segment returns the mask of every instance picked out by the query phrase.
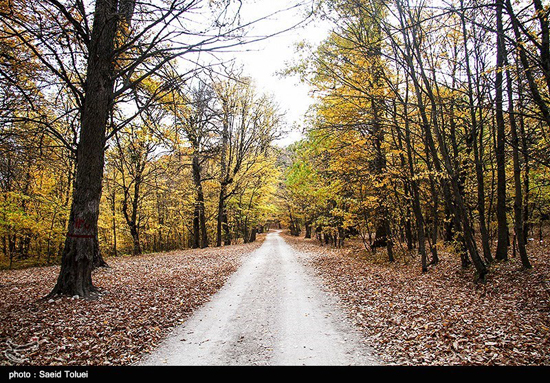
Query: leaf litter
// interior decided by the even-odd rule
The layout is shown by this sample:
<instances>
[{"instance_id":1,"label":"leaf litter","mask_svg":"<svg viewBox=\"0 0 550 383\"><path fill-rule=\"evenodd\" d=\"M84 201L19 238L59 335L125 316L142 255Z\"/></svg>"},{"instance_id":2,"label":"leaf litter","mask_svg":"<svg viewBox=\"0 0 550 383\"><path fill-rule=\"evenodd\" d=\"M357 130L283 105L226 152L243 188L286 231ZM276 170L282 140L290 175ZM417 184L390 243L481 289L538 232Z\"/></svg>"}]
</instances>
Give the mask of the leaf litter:
<instances>
[{"instance_id":1,"label":"leaf litter","mask_svg":"<svg viewBox=\"0 0 550 383\"><path fill-rule=\"evenodd\" d=\"M550 276L549 245L543 244L531 245L530 255L534 270L521 271L516 259L492 265L486 284L475 283L472 269L462 269L456 256L440 252L441 262L424 274L419 271L419 258L404 258L392 264L380 260L383 252L376 256L366 255L359 245L351 242L343 248L337 249L320 246L315 240L306 240L285 235L285 239L302 253L321 277L327 287L338 294L348 311L349 316L364 335L369 346L384 363L391 365L548 365L550 361ZM109 259L110 268L94 271L94 284L104 292L96 300L67 297L49 300L42 299L53 288L59 267L49 267L0 271L0 365L130 365L155 348L171 329L185 321L193 311L208 300L240 265L242 257L261 245L263 237L251 244Z\"/></svg>"},{"instance_id":2,"label":"leaf litter","mask_svg":"<svg viewBox=\"0 0 550 383\"><path fill-rule=\"evenodd\" d=\"M520 261L515 258L491 265L486 283L476 283L473 268L462 269L457 255L440 252L441 261L426 273L421 273L419 257L403 256L391 265L384 258L383 250L374 255L365 252L359 243L350 242L344 247L339 249L320 246L319 242L285 235L285 239L303 253L327 286L339 296L351 318L364 334L369 345L384 363L393 365L550 365L550 245L543 243L530 244L529 253L534 269L526 271L520 269Z\"/></svg>"},{"instance_id":3,"label":"leaf litter","mask_svg":"<svg viewBox=\"0 0 550 383\"><path fill-rule=\"evenodd\" d=\"M223 286L226 280L239 266L243 257L260 246L265 236L260 236L255 243L226 246L221 248L191 249L166 253L108 259L109 268L97 269L93 274L94 285L102 291L97 299L83 299L76 297L64 297L53 299L44 299L54 286L59 270L58 266L0 271L0 365L130 365L139 360L141 356L155 348L171 329L185 321L192 312Z\"/></svg>"}]
</instances>

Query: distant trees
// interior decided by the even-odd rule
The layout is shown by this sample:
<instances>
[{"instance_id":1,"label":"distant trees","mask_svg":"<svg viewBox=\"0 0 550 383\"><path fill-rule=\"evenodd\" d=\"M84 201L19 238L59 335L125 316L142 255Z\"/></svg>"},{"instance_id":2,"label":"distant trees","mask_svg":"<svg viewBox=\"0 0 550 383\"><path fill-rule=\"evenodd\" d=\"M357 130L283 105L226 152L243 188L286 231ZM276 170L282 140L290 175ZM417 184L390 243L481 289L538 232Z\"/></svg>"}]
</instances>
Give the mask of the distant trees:
<instances>
[{"instance_id":1,"label":"distant trees","mask_svg":"<svg viewBox=\"0 0 550 383\"><path fill-rule=\"evenodd\" d=\"M183 142L189 142L192 159L191 170L195 190L193 220L193 248L206 248L209 244L208 234L206 224L206 209L203 183L208 176L204 174L204 168L207 162L212 160L215 150L213 142L216 128L215 120L217 113L214 105L215 101L212 88L201 82L197 87L189 90L187 95L183 89L175 89L171 95L170 100L165 106L173 116L175 133L177 138L181 138ZM179 150L184 148L175 148Z\"/></svg>"},{"instance_id":2,"label":"distant trees","mask_svg":"<svg viewBox=\"0 0 550 383\"><path fill-rule=\"evenodd\" d=\"M220 190L218 200L216 246L231 243L231 237L228 227L227 200L241 188L242 175L254 175L256 162L267 154L270 145L278 135L281 118L272 100L266 96L258 96L247 78L242 78L237 81L224 81L216 84L215 88L216 96L220 103L220 109L219 176Z\"/></svg>"},{"instance_id":3,"label":"distant trees","mask_svg":"<svg viewBox=\"0 0 550 383\"><path fill-rule=\"evenodd\" d=\"M316 89L319 101L312 115L308 136L292 148L293 162L287 172L290 206L301 206L313 188L324 196L311 199L313 205L298 218L302 225L313 223L321 237L360 235L369 249L378 247L381 222L386 222L387 236L398 246L404 242L408 252L415 248L421 256L422 271L438 261L438 250L444 243L453 244L463 266L474 265L479 279L483 280L492 261L508 259L510 250L519 252L522 267L531 268L526 250L527 234L535 222L544 223L546 209L534 195L548 195L548 121L545 117L550 88L546 87L545 57L548 50L548 7L539 3L523 7L504 1L494 3L450 1L438 6L397 0L388 2L346 0L330 2L323 17L334 19L335 27L329 38L293 68ZM392 262L395 246L387 248L388 259ZM507 222L513 222L513 237Z\"/></svg>"},{"instance_id":4,"label":"distant trees","mask_svg":"<svg viewBox=\"0 0 550 383\"><path fill-rule=\"evenodd\" d=\"M248 134L248 125L232 123L231 131L227 135L232 139L229 144L225 139L223 105L228 102L238 104L241 96L238 92L225 94L225 99L220 99L214 89L218 86L229 86L234 83L249 95L251 101L261 99L247 78L224 78L222 84L206 75L197 77L196 81L173 89L145 114L145 119L137 119L115 135L112 149L107 150L106 186L111 193L104 198L104 204L115 208L103 208L104 243L114 242L122 225L109 222L114 219L124 223L132 239L133 254L184 247L203 248L215 244L209 241L219 234L219 223L225 218L226 241L219 244L231 244L238 240L248 242L256 228L263 225L266 209L274 214L270 199L272 183L277 182L277 171L274 166L276 151L271 145L280 125L280 121L271 117L277 114L275 106L266 101L262 110L259 102L250 104L256 110L257 128L248 138L250 150L235 149L236 145L245 145L244 135ZM231 182L223 184L228 174L222 171L222 153L226 153L225 164L240 163L231 167ZM220 190L224 190L223 211L224 216L220 216ZM242 116L236 112L230 116L232 121L240 121ZM252 150L260 142L263 150Z\"/></svg>"}]
</instances>

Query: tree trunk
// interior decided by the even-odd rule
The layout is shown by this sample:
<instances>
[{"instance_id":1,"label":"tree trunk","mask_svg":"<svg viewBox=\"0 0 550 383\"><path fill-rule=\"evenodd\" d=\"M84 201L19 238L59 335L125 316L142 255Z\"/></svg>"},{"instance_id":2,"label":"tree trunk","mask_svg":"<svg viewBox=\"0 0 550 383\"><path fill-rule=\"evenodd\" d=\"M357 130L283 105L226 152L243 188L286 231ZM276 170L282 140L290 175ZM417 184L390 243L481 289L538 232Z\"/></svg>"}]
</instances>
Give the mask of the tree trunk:
<instances>
[{"instance_id":1,"label":"tree trunk","mask_svg":"<svg viewBox=\"0 0 550 383\"><path fill-rule=\"evenodd\" d=\"M303 238L309 239L311 238L312 230L311 221L306 221L305 224L305 237Z\"/></svg>"},{"instance_id":2,"label":"tree trunk","mask_svg":"<svg viewBox=\"0 0 550 383\"><path fill-rule=\"evenodd\" d=\"M425 235L425 225L420 203L419 189L415 175L411 141L409 124L407 120L405 120L405 138L407 157L409 167L410 183L410 187L412 194L412 206L416 221L417 236L418 244L418 250L421 256L421 264L422 272L427 272L427 257L425 243L426 240ZM405 115L407 112L408 94L409 90L407 85L407 93L405 103Z\"/></svg>"},{"instance_id":3,"label":"tree trunk","mask_svg":"<svg viewBox=\"0 0 550 383\"><path fill-rule=\"evenodd\" d=\"M192 244L192 248L199 248L200 246L200 231L199 212L199 208L197 200L195 203L193 218L193 223Z\"/></svg>"},{"instance_id":4,"label":"tree trunk","mask_svg":"<svg viewBox=\"0 0 550 383\"><path fill-rule=\"evenodd\" d=\"M221 186L218 201L217 227L216 247L222 246L222 236L223 224L225 212L225 184L222 183Z\"/></svg>"},{"instance_id":5,"label":"tree trunk","mask_svg":"<svg viewBox=\"0 0 550 383\"><path fill-rule=\"evenodd\" d=\"M208 247L208 240L206 227L206 223L204 201L204 195L202 187L201 170L198 154L196 151L193 156L192 163L193 180L195 185L196 193L195 209L194 213L193 226L194 235L193 243L193 247L198 248L204 248Z\"/></svg>"},{"instance_id":6,"label":"tree trunk","mask_svg":"<svg viewBox=\"0 0 550 383\"><path fill-rule=\"evenodd\" d=\"M222 221L222 225L224 236L224 245L231 245L231 233L229 225L227 210L225 207L225 203L223 207Z\"/></svg>"},{"instance_id":7,"label":"tree trunk","mask_svg":"<svg viewBox=\"0 0 550 383\"><path fill-rule=\"evenodd\" d=\"M94 256L99 250L97 239L99 208L102 186L106 126L109 113L112 106L114 84L113 67L114 59L113 55L117 24L117 1L96 0L93 28L89 47L88 66L85 87L85 95L81 113L81 122L80 139L77 151L77 170L66 240L62 256L61 269L55 286L48 296L64 295L88 297L96 291L91 278Z\"/></svg>"},{"instance_id":8,"label":"tree trunk","mask_svg":"<svg viewBox=\"0 0 550 383\"><path fill-rule=\"evenodd\" d=\"M488 263L493 261L490 248L488 231L486 223L485 204L485 199L484 176L483 174L481 150L478 146L478 136L479 138L479 145L483 145L482 127L478 129L477 114L474 102L474 97L472 79L472 75L470 65L470 56L468 48L468 37L466 25L466 19L463 11L461 18L465 57L467 81L468 81L468 95L471 123L472 127L470 140L474 154L475 168L477 184L477 202L479 218L479 225L481 237L484 258ZM463 1L461 1L461 8L464 9ZM474 38L476 37L474 31Z\"/></svg>"},{"instance_id":9,"label":"tree trunk","mask_svg":"<svg viewBox=\"0 0 550 383\"><path fill-rule=\"evenodd\" d=\"M258 230L257 227L253 227L251 231L251 233L249 238L249 242L253 242L256 241L257 233Z\"/></svg>"},{"instance_id":10,"label":"tree trunk","mask_svg":"<svg viewBox=\"0 0 550 383\"><path fill-rule=\"evenodd\" d=\"M523 205L521 171L519 155L519 143L518 132L514 110L513 94L512 85L512 81L509 70L506 70L508 101L508 108L512 141L513 166L515 193L514 202L514 220L515 240L520 256L523 268L528 269L532 268L527 254L523 219ZM507 65L507 61L505 58L505 62Z\"/></svg>"},{"instance_id":11,"label":"tree trunk","mask_svg":"<svg viewBox=\"0 0 550 383\"><path fill-rule=\"evenodd\" d=\"M430 264L434 265L439 263L438 250L437 252L438 230L439 223L438 208L438 191L432 176L430 176L430 187L432 195L433 200L432 209L432 228L430 246L430 251L432 255L432 259Z\"/></svg>"},{"instance_id":12,"label":"tree trunk","mask_svg":"<svg viewBox=\"0 0 550 383\"><path fill-rule=\"evenodd\" d=\"M519 115L521 143L521 147L523 162L524 173L523 186L523 196L524 200L523 205L523 226L525 244L527 240L531 225L529 221L529 215L530 207L529 203L530 185L530 169L527 137L526 133L524 116L520 113ZM518 87L518 101L520 104L518 109L523 110L523 94L521 84ZM518 75L518 80L522 77Z\"/></svg>"},{"instance_id":13,"label":"tree trunk","mask_svg":"<svg viewBox=\"0 0 550 383\"><path fill-rule=\"evenodd\" d=\"M130 231L133 241L133 255L140 255L142 252L139 235L139 230L136 223L130 227Z\"/></svg>"},{"instance_id":14,"label":"tree trunk","mask_svg":"<svg viewBox=\"0 0 550 383\"><path fill-rule=\"evenodd\" d=\"M495 146L495 150L497 169L497 221L498 225L497 232L497 247L495 257L498 260L507 260L508 244L509 244L508 229L506 213L506 184L505 161L505 125L503 111L503 71L505 56L502 16L502 0L497 0L497 58L495 83L496 89L495 93L496 119L497 136Z\"/></svg>"},{"instance_id":15,"label":"tree trunk","mask_svg":"<svg viewBox=\"0 0 550 383\"><path fill-rule=\"evenodd\" d=\"M199 224L201 235L200 247L205 248L209 246L208 233L207 235L206 218L205 207L204 196L201 188L198 196L199 210Z\"/></svg>"},{"instance_id":16,"label":"tree trunk","mask_svg":"<svg viewBox=\"0 0 550 383\"><path fill-rule=\"evenodd\" d=\"M223 124L222 128L221 141L220 166L220 189L218 202L217 233L216 244L219 248L222 244L222 229L228 230L227 223L227 215L225 209L225 203L227 190L227 186L229 183L229 171L226 158L229 144L229 123L230 113L228 110L224 110Z\"/></svg>"},{"instance_id":17,"label":"tree trunk","mask_svg":"<svg viewBox=\"0 0 550 383\"><path fill-rule=\"evenodd\" d=\"M427 112L422 101L424 91L430 102L432 111L431 121L439 146L442 158L442 163L449 176L449 181L443 180L443 191L448 209L454 208L456 215L456 224L460 224L464 234L464 242L478 273L479 280L484 281L488 270L479 255L471 227L455 170L452 165L451 160L436 113L437 109L437 102L430 83L423 66L422 54L414 26L406 25L403 18L404 12L402 5L397 1L398 11L402 17L403 37L405 38L406 58L415 89L422 125L426 135L426 141L430 148L435 167L438 172L443 170L439 160L436 146L432 135L430 123L427 117ZM416 76L416 68L418 68L424 88L422 88ZM416 67L411 58L415 57L418 65ZM410 37L404 32L410 29Z\"/></svg>"},{"instance_id":18,"label":"tree trunk","mask_svg":"<svg viewBox=\"0 0 550 383\"><path fill-rule=\"evenodd\" d=\"M227 198L226 191L226 183L222 182L219 195L218 202L217 230L217 243L216 241L218 247L222 246L222 242L225 245L231 245L231 239L229 227L228 220L227 212L225 203Z\"/></svg>"}]
</instances>

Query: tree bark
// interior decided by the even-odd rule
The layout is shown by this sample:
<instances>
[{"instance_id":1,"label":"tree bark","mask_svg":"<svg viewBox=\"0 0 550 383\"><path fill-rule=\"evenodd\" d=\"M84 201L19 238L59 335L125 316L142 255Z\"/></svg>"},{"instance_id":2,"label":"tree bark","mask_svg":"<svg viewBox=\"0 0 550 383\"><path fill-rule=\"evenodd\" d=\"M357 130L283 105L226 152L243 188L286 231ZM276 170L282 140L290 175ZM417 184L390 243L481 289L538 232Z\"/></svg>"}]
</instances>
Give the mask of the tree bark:
<instances>
[{"instance_id":1,"label":"tree bark","mask_svg":"<svg viewBox=\"0 0 550 383\"><path fill-rule=\"evenodd\" d=\"M227 191L227 184L224 182L222 182L219 195L218 202L218 207L217 230L217 247L222 246L222 242L225 245L231 245L231 234L229 228L227 211L226 207Z\"/></svg>"},{"instance_id":2,"label":"tree bark","mask_svg":"<svg viewBox=\"0 0 550 383\"><path fill-rule=\"evenodd\" d=\"M467 81L468 85L468 97L470 113L471 127L471 142L474 155L475 169L477 184L477 203L479 218L479 224L483 253L485 259L488 263L493 261L490 248L488 231L486 223L485 204L485 196L484 179L482 165L482 159L478 143L479 136L479 145L483 145L483 138L480 130L478 126L477 114L474 102L474 97L472 79L472 75L470 65L470 56L468 48L468 37L466 25L466 18L463 10L461 14L461 18L465 57ZM461 0L461 8L464 9L464 2Z\"/></svg>"},{"instance_id":3,"label":"tree bark","mask_svg":"<svg viewBox=\"0 0 550 383\"><path fill-rule=\"evenodd\" d=\"M520 256L523 268L528 269L532 268L527 254L523 218L523 204L521 172L519 153L519 142L517 125L514 113L514 109L512 82L509 70L506 70L508 101L508 107L512 144L513 167L515 191L514 204L514 227L516 243ZM507 61L505 58L505 62L507 65Z\"/></svg>"},{"instance_id":4,"label":"tree bark","mask_svg":"<svg viewBox=\"0 0 550 383\"><path fill-rule=\"evenodd\" d=\"M496 136L495 150L497 169L497 247L495 257L498 260L508 260L508 254L507 256L509 242L506 212L506 184L505 161L505 126L503 110L503 72L504 68L505 52L502 17L502 0L497 0L497 7L496 11L497 17L497 57L495 81L495 105L497 137Z\"/></svg>"},{"instance_id":5,"label":"tree bark","mask_svg":"<svg viewBox=\"0 0 550 383\"><path fill-rule=\"evenodd\" d=\"M229 107L224 100L224 118L221 135L220 172L220 189L218 201L217 230L216 246L222 246L222 231L224 228L228 231L227 224L227 216L225 208L227 186L229 183L229 171L226 157L229 143L229 126L230 112Z\"/></svg>"},{"instance_id":6,"label":"tree bark","mask_svg":"<svg viewBox=\"0 0 550 383\"><path fill-rule=\"evenodd\" d=\"M222 246L222 235L224 223L224 216L226 220L225 207L225 191L226 187L224 183L222 182L220 189L218 200L217 228L216 246L218 247Z\"/></svg>"},{"instance_id":7,"label":"tree bark","mask_svg":"<svg viewBox=\"0 0 550 383\"><path fill-rule=\"evenodd\" d=\"M97 238L99 209L102 186L106 126L113 99L114 81L113 71L115 38L117 27L117 1L96 0L94 20L89 49L84 101L81 112L81 122L80 139L77 150L77 164L76 177L66 239L62 259L61 269L55 286L48 296L64 295L88 297L96 291L91 278L94 256L99 250Z\"/></svg>"},{"instance_id":8,"label":"tree bark","mask_svg":"<svg viewBox=\"0 0 550 383\"><path fill-rule=\"evenodd\" d=\"M193 246L196 248L204 248L208 247L208 241L206 225L204 193L202 188L201 167L198 153L195 151L192 161L192 167L193 179L196 191L196 196L194 218L193 222L194 238Z\"/></svg>"}]
</instances>

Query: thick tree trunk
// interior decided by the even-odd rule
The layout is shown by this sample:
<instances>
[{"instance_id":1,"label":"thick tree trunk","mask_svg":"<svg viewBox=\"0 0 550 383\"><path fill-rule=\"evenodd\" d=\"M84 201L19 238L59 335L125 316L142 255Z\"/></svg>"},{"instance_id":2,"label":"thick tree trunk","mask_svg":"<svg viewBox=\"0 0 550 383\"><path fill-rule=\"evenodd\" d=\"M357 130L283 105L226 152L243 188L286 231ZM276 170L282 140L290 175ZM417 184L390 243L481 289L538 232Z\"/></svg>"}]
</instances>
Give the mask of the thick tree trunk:
<instances>
[{"instance_id":1,"label":"thick tree trunk","mask_svg":"<svg viewBox=\"0 0 550 383\"><path fill-rule=\"evenodd\" d=\"M73 198L60 271L57 282L49 296L64 295L89 297L96 289L93 285L91 275L93 267L94 256L99 252L97 237L97 225L101 195L104 160L105 134L108 115L112 106L114 85L113 66L114 59L113 55L117 24L117 1L97 0L95 10L93 27L90 44L84 101L81 112L81 128L77 154L78 158Z\"/></svg>"},{"instance_id":2,"label":"thick tree trunk","mask_svg":"<svg viewBox=\"0 0 550 383\"><path fill-rule=\"evenodd\" d=\"M139 235L139 231L137 225L133 225L130 229L130 231L133 241L133 255L140 255L142 252Z\"/></svg>"},{"instance_id":3,"label":"thick tree trunk","mask_svg":"<svg viewBox=\"0 0 550 383\"><path fill-rule=\"evenodd\" d=\"M381 218L377 223L376 225L375 232L375 236L374 240L371 247L376 248L385 247L387 244L387 235L386 230L385 219ZM377 214L383 215L379 210Z\"/></svg>"},{"instance_id":4,"label":"thick tree trunk","mask_svg":"<svg viewBox=\"0 0 550 383\"><path fill-rule=\"evenodd\" d=\"M250 234L249 241L250 242L252 242L256 241L257 234L258 230L257 227L253 227Z\"/></svg>"},{"instance_id":5,"label":"thick tree trunk","mask_svg":"<svg viewBox=\"0 0 550 383\"><path fill-rule=\"evenodd\" d=\"M199 248L200 246L200 232L199 211L199 207L197 202L195 202L194 212L193 217L193 223L192 244L192 248Z\"/></svg>"}]
</instances>

